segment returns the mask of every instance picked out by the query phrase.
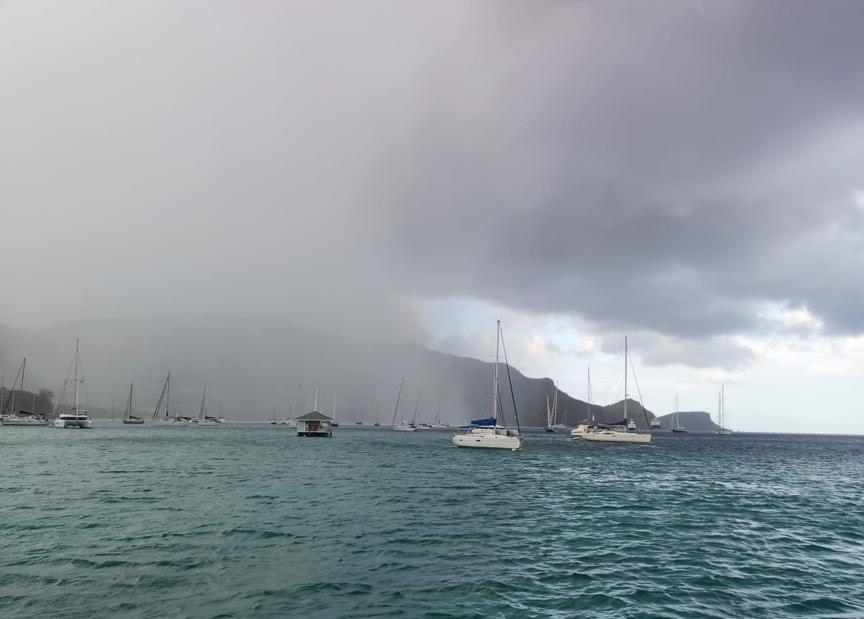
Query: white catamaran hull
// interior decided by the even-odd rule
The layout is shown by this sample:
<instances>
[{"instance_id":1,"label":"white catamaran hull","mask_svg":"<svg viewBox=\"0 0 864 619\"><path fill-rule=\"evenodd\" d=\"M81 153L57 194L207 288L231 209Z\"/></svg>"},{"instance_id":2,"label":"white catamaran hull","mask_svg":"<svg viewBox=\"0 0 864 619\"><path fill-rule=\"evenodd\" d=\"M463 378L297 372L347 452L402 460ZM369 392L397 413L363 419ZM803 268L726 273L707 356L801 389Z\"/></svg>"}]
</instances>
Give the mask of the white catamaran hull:
<instances>
[{"instance_id":1,"label":"white catamaran hull","mask_svg":"<svg viewBox=\"0 0 864 619\"><path fill-rule=\"evenodd\" d=\"M521 437L510 433L505 430L496 432L474 429L462 434L453 435L452 442L458 447L477 448L517 450L521 448Z\"/></svg>"},{"instance_id":2,"label":"white catamaran hull","mask_svg":"<svg viewBox=\"0 0 864 619\"><path fill-rule=\"evenodd\" d=\"M625 431L605 430L587 432L583 437L586 441L605 442L634 443L644 444L651 442L651 434L645 434Z\"/></svg>"},{"instance_id":3,"label":"white catamaran hull","mask_svg":"<svg viewBox=\"0 0 864 619\"><path fill-rule=\"evenodd\" d=\"M403 425L399 425L401 426L393 426L392 429L393 431L404 432L413 432L417 430L417 428L413 426Z\"/></svg>"},{"instance_id":4,"label":"white catamaran hull","mask_svg":"<svg viewBox=\"0 0 864 619\"><path fill-rule=\"evenodd\" d=\"M64 419L60 418L53 421L53 426L57 428L75 428L88 429L92 428L92 420L88 419Z\"/></svg>"}]
</instances>

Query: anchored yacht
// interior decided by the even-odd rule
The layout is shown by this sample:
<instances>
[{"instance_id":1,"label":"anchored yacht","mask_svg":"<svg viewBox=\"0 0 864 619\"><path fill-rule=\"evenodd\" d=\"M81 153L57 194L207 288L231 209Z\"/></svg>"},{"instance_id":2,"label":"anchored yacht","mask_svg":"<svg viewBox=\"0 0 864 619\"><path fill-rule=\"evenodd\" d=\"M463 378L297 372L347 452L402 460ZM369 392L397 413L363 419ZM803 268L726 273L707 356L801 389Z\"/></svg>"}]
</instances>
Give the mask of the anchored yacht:
<instances>
[{"instance_id":1,"label":"anchored yacht","mask_svg":"<svg viewBox=\"0 0 864 619\"><path fill-rule=\"evenodd\" d=\"M513 397L514 413L516 415L517 429L511 429L498 423L500 404L499 400L500 394L498 387L499 379L499 349L501 345L501 326L500 319L497 323L496 342L496 358L493 366L492 389L492 416L487 419L472 421L470 427L463 433L452 436L452 441L457 447L476 448L505 449L515 451L521 448L522 440L518 424L518 413L515 406L515 398L512 394L512 382L511 386L511 397ZM507 368L509 384L509 365L507 361L505 347L505 366Z\"/></svg>"},{"instance_id":2,"label":"anchored yacht","mask_svg":"<svg viewBox=\"0 0 864 619\"><path fill-rule=\"evenodd\" d=\"M79 375L80 358L79 353L79 340L76 339L76 343L74 359L74 405L71 411L67 412L62 412L62 402L57 409L61 411L53 421L53 426L57 428L77 428L88 429L92 428L92 421L89 417L88 412L80 407L80 386L85 381ZM63 392L65 395L65 386Z\"/></svg>"}]
</instances>

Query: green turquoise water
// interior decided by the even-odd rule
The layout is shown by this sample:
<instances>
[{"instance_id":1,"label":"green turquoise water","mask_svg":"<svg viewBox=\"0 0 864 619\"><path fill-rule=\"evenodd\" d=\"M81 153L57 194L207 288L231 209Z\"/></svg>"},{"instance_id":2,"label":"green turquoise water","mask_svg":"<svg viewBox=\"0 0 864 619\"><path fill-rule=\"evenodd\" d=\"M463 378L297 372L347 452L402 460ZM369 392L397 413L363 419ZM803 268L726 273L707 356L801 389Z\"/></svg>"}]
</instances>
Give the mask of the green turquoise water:
<instances>
[{"instance_id":1,"label":"green turquoise water","mask_svg":"<svg viewBox=\"0 0 864 619\"><path fill-rule=\"evenodd\" d=\"M89 617L275 617L526 617L719 617L864 617L864 439L834 437L657 435L650 447L586 443L540 434L528 435L521 453L460 450L451 445L448 432L396 433L384 430L339 428L334 439L301 439L285 426L230 425L212 429L103 425L91 431L0 427L0 618Z\"/></svg>"}]
</instances>

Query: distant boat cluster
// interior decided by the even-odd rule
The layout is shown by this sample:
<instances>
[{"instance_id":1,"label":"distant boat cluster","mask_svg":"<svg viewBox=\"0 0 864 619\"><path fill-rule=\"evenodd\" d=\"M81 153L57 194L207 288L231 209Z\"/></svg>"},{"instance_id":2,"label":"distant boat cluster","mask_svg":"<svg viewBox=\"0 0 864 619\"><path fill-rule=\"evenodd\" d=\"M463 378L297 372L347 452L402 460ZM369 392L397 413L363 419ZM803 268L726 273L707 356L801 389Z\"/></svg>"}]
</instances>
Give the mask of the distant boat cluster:
<instances>
[{"instance_id":1,"label":"distant boat cluster","mask_svg":"<svg viewBox=\"0 0 864 619\"><path fill-rule=\"evenodd\" d=\"M501 325L499 320L496 327L496 354L491 377L491 413L490 417L473 420L451 438L456 447L514 450L522 448L522 434ZM73 360L57 405L52 414L36 413L36 395L32 396L31 411L20 406L16 394L24 394L26 358L22 362L15 380L0 409L0 426L44 426L87 429L93 428L93 421L81 403L84 381L81 370L79 344L76 339ZM641 409L649 431L640 431L634 419L628 416L628 385L631 362L628 340L624 338L624 384L623 419L612 423L599 423L594 418L593 411L590 366L588 372L588 419L573 428L558 420L558 388L554 385L554 393L546 398L546 432L568 434L571 439L600 442L646 444L651 442L652 431L660 429L659 419L649 419L640 398ZM208 415L208 384L204 384L198 415L193 417L181 415L171 409L171 374L169 370L150 420L151 424L168 426L217 427L225 423L224 417ZM294 417L297 399L302 391L302 384L286 418L277 422L275 409L269 424L295 427L299 437L333 437L333 428L337 428L335 395L332 406L332 418L319 410L319 392L316 384L314 404L310 412ZM399 386L391 426L394 432L410 432L451 428L440 417L440 402L434 423L423 422L418 419L422 398L422 391L417 392L411 419L399 415L405 389L404 377ZM513 409L515 425L509 425L504 421L500 386L501 354L503 350L504 368ZM134 401L134 383L130 383L122 424L144 426L144 418L135 414ZM721 388L718 398L718 435L727 435L732 432L726 427L725 406L725 389ZM686 433L687 429L679 423L677 395L671 432Z\"/></svg>"}]
</instances>

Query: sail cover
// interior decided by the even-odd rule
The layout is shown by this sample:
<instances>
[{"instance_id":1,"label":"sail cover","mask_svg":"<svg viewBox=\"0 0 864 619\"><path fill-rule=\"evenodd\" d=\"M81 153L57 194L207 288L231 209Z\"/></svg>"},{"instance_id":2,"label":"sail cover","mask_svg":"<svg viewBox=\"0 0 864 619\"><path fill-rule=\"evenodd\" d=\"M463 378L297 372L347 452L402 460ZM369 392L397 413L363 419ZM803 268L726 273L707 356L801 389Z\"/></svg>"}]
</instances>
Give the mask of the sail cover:
<instances>
[{"instance_id":1,"label":"sail cover","mask_svg":"<svg viewBox=\"0 0 864 619\"><path fill-rule=\"evenodd\" d=\"M492 417L487 418L474 420L471 420L470 425L473 426L496 426L496 419Z\"/></svg>"}]
</instances>

